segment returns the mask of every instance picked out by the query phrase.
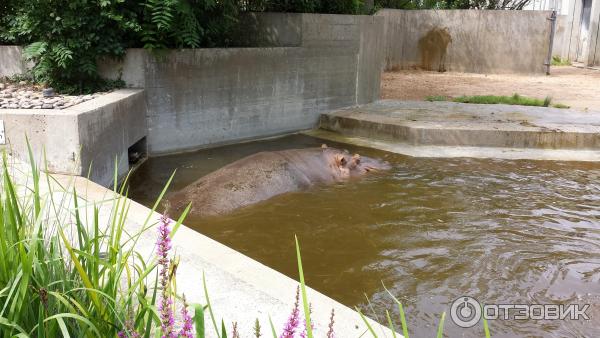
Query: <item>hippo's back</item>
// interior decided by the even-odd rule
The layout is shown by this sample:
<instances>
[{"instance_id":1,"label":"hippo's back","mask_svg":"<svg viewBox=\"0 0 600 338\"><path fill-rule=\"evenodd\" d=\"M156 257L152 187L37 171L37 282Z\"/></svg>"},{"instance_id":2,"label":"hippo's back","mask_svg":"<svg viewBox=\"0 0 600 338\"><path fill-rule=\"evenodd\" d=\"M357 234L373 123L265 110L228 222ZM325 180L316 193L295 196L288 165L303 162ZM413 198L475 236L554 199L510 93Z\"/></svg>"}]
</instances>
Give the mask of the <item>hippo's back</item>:
<instances>
[{"instance_id":1,"label":"hippo's back","mask_svg":"<svg viewBox=\"0 0 600 338\"><path fill-rule=\"evenodd\" d=\"M310 186L313 180L305 171L305 157L310 159L319 153L310 151L315 149L302 149L271 152L261 152L247 157L232 163L199 179L182 190L171 195L168 199L172 208L180 210L192 201L191 215L206 216L224 214L238 208L253 204L283 193L294 191Z\"/></svg>"}]
</instances>

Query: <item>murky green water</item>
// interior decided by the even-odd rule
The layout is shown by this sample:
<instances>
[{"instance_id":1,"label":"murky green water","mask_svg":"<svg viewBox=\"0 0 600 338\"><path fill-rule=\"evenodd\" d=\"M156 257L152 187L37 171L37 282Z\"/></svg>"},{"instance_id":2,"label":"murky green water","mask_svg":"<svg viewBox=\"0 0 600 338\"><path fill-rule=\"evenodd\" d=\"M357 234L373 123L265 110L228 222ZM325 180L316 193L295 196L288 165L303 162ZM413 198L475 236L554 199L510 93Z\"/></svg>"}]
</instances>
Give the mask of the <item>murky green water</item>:
<instances>
[{"instance_id":1,"label":"murky green water","mask_svg":"<svg viewBox=\"0 0 600 338\"><path fill-rule=\"evenodd\" d=\"M389 172L359 180L283 195L224 217L207 220L187 219L187 225L292 277L297 278L292 234L297 234L301 242L305 272L309 285L347 305L366 308L365 294L377 309L393 309L394 305L383 289L381 281L405 304L411 334L415 337L433 337L441 311L449 312L451 302L459 296L468 295L486 303L591 304L589 321L490 321L493 337L533 336L556 337L597 337L600 330L600 164L468 159L419 159L351 146L342 146L353 152L386 159L395 167ZM131 196L148 206L152 203L173 170L178 169L173 189L180 189L200 177L226 164L258 151L317 146L323 141L302 136L292 136L268 141L243 144L186 154L149 159L133 177ZM481 325L466 330L454 325L448 315L445 333L450 337L482 337Z\"/></svg>"}]
</instances>

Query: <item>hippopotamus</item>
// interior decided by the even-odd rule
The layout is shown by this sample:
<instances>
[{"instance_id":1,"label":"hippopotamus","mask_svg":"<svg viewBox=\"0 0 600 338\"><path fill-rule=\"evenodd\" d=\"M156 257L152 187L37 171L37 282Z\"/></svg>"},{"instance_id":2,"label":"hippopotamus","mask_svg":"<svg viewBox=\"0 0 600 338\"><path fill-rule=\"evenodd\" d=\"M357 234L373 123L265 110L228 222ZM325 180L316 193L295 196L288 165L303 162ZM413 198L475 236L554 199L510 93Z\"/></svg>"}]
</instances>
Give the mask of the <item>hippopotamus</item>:
<instances>
[{"instance_id":1,"label":"hippopotamus","mask_svg":"<svg viewBox=\"0 0 600 338\"><path fill-rule=\"evenodd\" d=\"M232 163L199 179L183 189L168 196L169 207L179 211L192 201L190 215L198 217L221 215L229 213L236 209L260 202L284 193L305 189L314 185L338 182L354 177L362 176L373 171L390 169L390 165L387 162L350 153L324 145L320 148L311 148L261 152L249 156Z\"/></svg>"}]
</instances>

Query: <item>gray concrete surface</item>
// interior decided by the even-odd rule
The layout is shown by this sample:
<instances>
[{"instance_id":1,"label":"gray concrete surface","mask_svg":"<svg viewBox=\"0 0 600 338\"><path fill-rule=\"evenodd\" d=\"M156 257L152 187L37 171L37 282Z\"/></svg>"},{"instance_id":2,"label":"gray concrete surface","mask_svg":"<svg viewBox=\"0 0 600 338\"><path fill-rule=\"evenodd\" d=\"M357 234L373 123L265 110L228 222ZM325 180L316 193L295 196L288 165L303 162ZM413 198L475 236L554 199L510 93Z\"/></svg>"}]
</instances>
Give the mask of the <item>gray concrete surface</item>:
<instances>
[{"instance_id":1,"label":"gray concrete surface","mask_svg":"<svg viewBox=\"0 0 600 338\"><path fill-rule=\"evenodd\" d=\"M373 101L379 98L382 57L382 44L383 18L370 16L268 13L263 15L255 14L255 29L269 35L266 45L299 45L294 47L188 49L169 52L156 57L142 50L129 50L123 62L105 63L100 69L105 76L116 77L120 74L130 86L144 86L147 94L148 142L150 154L172 153L280 134L314 127L321 112Z\"/></svg>"},{"instance_id":2,"label":"gray concrete surface","mask_svg":"<svg viewBox=\"0 0 600 338\"><path fill-rule=\"evenodd\" d=\"M122 176L129 170L128 155L128 148L146 135L145 102L143 90L127 89L112 92L94 99L62 110L46 109L42 110L26 109L0 109L0 118L4 123L6 144L0 146L7 149L9 153L17 159L28 160L27 135L36 160L43 161L45 156L49 172L87 176L90 171L90 179L108 187L114 180L115 160L118 161L118 175Z\"/></svg>"},{"instance_id":3,"label":"gray concrete surface","mask_svg":"<svg viewBox=\"0 0 600 338\"><path fill-rule=\"evenodd\" d=\"M189 303L206 304L202 279L203 273L206 278L207 287L217 323L223 320L230 334L232 322L237 322L242 338L254 337L251 333L256 319L260 320L263 336L269 336L270 329L269 318L271 316L276 330L280 333L293 307L298 282L258 262L187 227L182 225L173 238L173 251L180 259L176 277L178 294L185 294ZM315 337L323 337L327 331L331 309L335 309L335 322L334 326L336 337L372 337L367 332L367 328L357 312L308 287L307 294L313 310L311 318L315 326ZM110 209L116 196L112 191L81 177L54 175L68 193L75 188L79 196L88 202L79 203L82 215L86 211L91 215L92 207L100 207L100 224L110 221ZM161 215L131 200L121 197L128 206L128 213L126 219L126 232L133 235L142 229L144 225L153 225L151 229L144 232L136 245L136 249L144 257L153 257L156 245L156 233L155 226ZM369 319L370 324L380 337L392 337L391 331ZM207 337L217 337L207 313L206 317ZM310 279L306 282L310 287Z\"/></svg>"},{"instance_id":4,"label":"gray concrete surface","mask_svg":"<svg viewBox=\"0 0 600 338\"><path fill-rule=\"evenodd\" d=\"M24 60L22 56L22 47L18 46L0 46L0 77L9 77L15 75L24 73L27 68L27 64Z\"/></svg>"},{"instance_id":5,"label":"gray concrete surface","mask_svg":"<svg viewBox=\"0 0 600 338\"><path fill-rule=\"evenodd\" d=\"M411 155L418 152L420 148L426 156L431 156L432 151L438 151L439 156L465 156L600 161L600 115L596 112L582 112L554 108L494 105L465 104L449 102L432 102L383 100L379 102L321 115L320 129L336 132L344 136L355 137L402 145L396 151L403 147Z\"/></svg>"},{"instance_id":6,"label":"gray concrete surface","mask_svg":"<svg viewBox=\"0 0 600 338\"><path fill-rule=\"evenodd\" d=\"M550 11L446 10L401 10L383 9L376 14L385 17L385 70L420 68L435 70L441 69L450 71L483 73L540 73L545 71L544 64L549 49L550 23L546 18L550 15ZM440 36L440 30L447 30L448 37ZM451 42L446 47L444 38L450 38Z\"/></svg>"}]
</instances>

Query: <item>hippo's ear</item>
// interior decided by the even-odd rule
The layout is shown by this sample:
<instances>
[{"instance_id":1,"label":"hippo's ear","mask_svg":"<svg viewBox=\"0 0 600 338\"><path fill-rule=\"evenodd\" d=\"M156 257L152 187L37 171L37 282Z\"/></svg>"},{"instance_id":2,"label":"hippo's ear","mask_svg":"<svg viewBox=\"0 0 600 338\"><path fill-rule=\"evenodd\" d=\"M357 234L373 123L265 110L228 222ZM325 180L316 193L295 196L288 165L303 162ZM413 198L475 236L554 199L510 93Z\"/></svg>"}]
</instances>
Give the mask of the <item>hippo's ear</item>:
<instances>
[{"instance_id":1,"label":"hippo's ear","mask_svg":"<svg viewBox=\"0 0 600 338\"><path fill-rule=\"evenodd\" d=\"M359 165L361 160L361 158L359 154L355 154L352 156L351 163L353 167Z\"/></svg>"}]
</instances>

